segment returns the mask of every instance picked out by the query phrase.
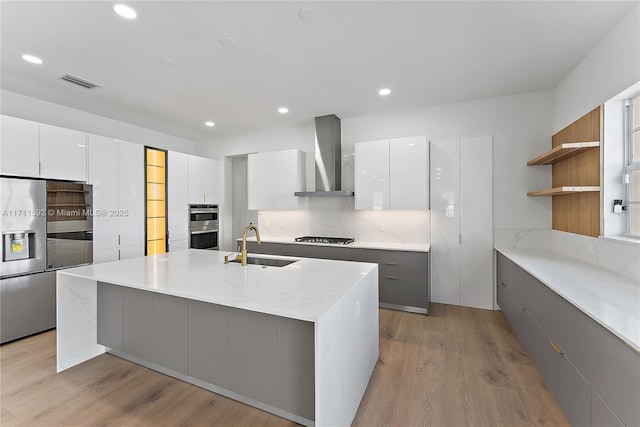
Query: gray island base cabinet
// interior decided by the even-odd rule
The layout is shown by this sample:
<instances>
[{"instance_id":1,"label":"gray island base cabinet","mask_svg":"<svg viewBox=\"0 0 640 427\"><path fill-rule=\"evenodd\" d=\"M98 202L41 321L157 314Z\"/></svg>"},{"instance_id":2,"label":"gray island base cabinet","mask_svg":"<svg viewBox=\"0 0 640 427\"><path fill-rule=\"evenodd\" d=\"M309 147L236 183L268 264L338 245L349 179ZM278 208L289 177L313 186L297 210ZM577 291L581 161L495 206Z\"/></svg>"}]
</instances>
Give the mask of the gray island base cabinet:
<instances>
[{"instance_id":1,"label":"gray island base cabinet","mask_svg":"<svg viewBox=\"0 0 640 427\"><path fill-rule=\"evenodd\" d=\"M525 348L535 360L546 382L571 424L575 426L611 427L616 426L640 426L640 354L564 298L502 254L497 251L497 294L498 304Z\"/></svg>"},{"instance_id":2,"label":"gray island base cabinet","mask_svg":"<svg viewBox=\"0 0 640 427\"><path fill-rule=\"evenodd\" d=\"M291 414L300 422L311 424L315 418L314 369L314 323L243 310L99 282L97 286L97 342L108 348L108 352L141 364L151 363L162 372L180 379L193 379L196 384L213 391L224 389Z\"/></svg>"},{"instance_id":3,"label":"gray island base cabinet","mask_svg":"<svg viewBox=\"0 0 640 427\"><path fill-rule=\"evenodd\" d=\"M107 352L203 388L307 426L346 426L352 423L379 355L378 290L378 267L372 264L302 258L285 267L263 267L254 265L224 264L224 255L216 251L189 250L86 266L57 272L57 371L61 372L78 364Z\"/></svg>"}]
</instances>

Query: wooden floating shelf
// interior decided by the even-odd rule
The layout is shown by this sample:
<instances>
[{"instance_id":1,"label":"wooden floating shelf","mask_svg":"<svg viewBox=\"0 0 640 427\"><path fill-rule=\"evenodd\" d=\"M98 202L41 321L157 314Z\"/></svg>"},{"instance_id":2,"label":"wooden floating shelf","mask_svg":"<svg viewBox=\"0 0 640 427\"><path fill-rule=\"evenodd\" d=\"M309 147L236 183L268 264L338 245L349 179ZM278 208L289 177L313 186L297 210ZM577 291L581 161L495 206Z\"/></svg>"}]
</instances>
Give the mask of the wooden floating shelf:
<instances>
[{"instance_id":1,"label":"wooden floating shelf","mask_svg":"<svg viewBox=\"0 0 640 427\"><path fill-rule=\"evenodd\" d=\"M88 191L84 190L75 190L57 189L50 189L46 191L49 193L55 193L59 192L64 193L88 193Z\"/></svg>"},{"instance_id":2,"label":"wooden floating shelf","mask_svg":"<svg viewBox=\"0 0 640 427\"><path fill-rule=\"evenodd\" d=\"M548 165L575 156L584 152L600 146L600 141L594 141L592 142L564 143L537 157L531 160L527 164L528 166L537 165Z\"/></svg>"},{"instance_id":3,"label":"wooden floating shelf","mask_svg":"<svg viewBox=\"0 0 640 427\"><path fill-rule=\"evenodd\" d=\"M52 204L47 206L52 207L84 207L89 206L91 205L85 204Z\"/></svg>"},{"instance_id":4,"label":"wooden floating shelf","mask_svg":"<svg viewBox=\"0 0 640 427\"><path fill-rule=\"evenodd\" d=\"M542 196L554 196L559 195L579 193L586 192L600 192L600 186L561 186L563 187L558 187L530 192L527 193L527 196L531 197Z\"/></svg>"}]
</instances>

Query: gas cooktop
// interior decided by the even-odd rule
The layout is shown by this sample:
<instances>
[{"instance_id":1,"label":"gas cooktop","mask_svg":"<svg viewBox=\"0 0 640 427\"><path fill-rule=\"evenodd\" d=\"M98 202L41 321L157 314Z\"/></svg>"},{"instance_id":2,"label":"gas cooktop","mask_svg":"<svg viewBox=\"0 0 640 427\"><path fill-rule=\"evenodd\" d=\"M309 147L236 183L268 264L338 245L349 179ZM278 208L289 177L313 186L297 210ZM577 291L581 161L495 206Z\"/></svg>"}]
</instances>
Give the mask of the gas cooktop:
<instances>
[{"instance_id":1,"label":"gas cooktop","mask_svg":"<svg viewBox=\"0 0 640 427\"><path fill-rule=\"evenodd\" d=\"M356 239L352 238L326 237L318 236L305 236L301 237L294 238L296 242L318 243L331 244L349 244L354 242Z\"/></svg>"}]
</instances>

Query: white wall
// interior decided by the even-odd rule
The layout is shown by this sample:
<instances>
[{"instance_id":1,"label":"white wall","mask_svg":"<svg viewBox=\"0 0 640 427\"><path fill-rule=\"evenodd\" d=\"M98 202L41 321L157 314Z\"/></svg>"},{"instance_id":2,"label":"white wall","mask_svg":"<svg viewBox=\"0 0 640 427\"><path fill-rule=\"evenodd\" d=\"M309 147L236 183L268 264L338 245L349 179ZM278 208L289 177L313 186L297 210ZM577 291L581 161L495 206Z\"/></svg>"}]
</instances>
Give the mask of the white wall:
<instances>
[{"instance_id":1,"label":"white wall","mask_svg":"<svg viewBox=\"0 0 640 427\"><path fill-rule=\"evenodd\" d=\"M553 133L555 133L640 80L640 5L637 5L627 14L555 88L554 99Z\"/></svg>"},{"instance_id":2,"label":"white wall","mask_svg":"<svg viewBox=\"0 0 640 427\"><path fill-rule=\"evenodd\" d=\"M0 113L6 115L67 128L102 136L125 140L131 142L190 154L199 155L200 147L194 142L181 138L105 117L67 107L5 90L0 90Z\"/></svg>"},{"instance_id":3,"label":"white wall","mask_svg":"<svg viewBox=\"0 0 640 427\"><path fill-rule=\"evenodd\" d=\"M640 4L631 10L558 85L554 92L553 133L557 132L588 112L611 99L640 80ZM554 230L552 234L554 249L580 259L632 278L640 278L640 245L627 242L617 242L613 240L593 238ZM605 111L605 144L622 144L622 140L611 136L619 133L620 117ZM608 212L613 198L620 198L618 193L609 189L605 191L604 219L612 217ZM616 185L615 171L609 171L604 178L603 185ZM607 148L605 152L605 167L611 163L611 156L620 155L620 150L611 150ZM604 230L610 229L606 234L616 234L620 227L611 222ZM608 122L618 120L618 125ZM607 109L615 104L610 103Z\"/></svg>"},{"instance_id":4,"label":"white wall","mask_svg":"<svg viewBox=\"0 0 640 427\"><path fill-rule=\"evenodd\" d=\"M494 228L551 228L551 198L528 198L525 192L549 187L551 183L551 170L549 166L535 167L526 167L527 161L550 148L551 144L552 103L553 95L551 91L533 92L407 111L384 115L342 119L342 150L346 160L343 164L343 189L353 190L353 160L350 155L355 142L402 136L427 135L432 139L455 137L493 135L493 184ZM309 153L313 153L314 133L312 119L308 125L292 128L211 141L209 151L202 153L210 157L221 158L227 155L298 148ZM308 215L319 216L328 206L333 215L331 220L338 221L358 215L347 201L310 203ZM294 215L291 219L295 226L282 228L283 234L300 232L301 224L313 223L304 215L298 218ZM392 236L378 232L375 237L385 242ZM401 222L401 218L397 216L390 219L376 218L376 221ZM429 218L425 216L414 219L420 228ZM416 243L425 240L425 234L421 233ZM271 233L275 234L279 231L271 227ZM308 154L307 158L312 162L313 156ZM371 234L367 233L367 239L372 240ZM407 240L407 236L395 237Z\"/></svg>"}]
</instances>

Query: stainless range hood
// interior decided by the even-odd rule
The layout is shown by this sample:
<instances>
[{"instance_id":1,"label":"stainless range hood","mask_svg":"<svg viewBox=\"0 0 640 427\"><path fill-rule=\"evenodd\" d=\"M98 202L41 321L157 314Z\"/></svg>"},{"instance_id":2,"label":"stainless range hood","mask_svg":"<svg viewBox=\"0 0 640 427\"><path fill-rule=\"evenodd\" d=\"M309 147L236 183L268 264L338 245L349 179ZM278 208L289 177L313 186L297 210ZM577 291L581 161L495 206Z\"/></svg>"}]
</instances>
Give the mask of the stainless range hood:
<instances>
[{"instance_id":1,"label":"stainless range hood","mask_svg":"<svg viewBox=\"0 0 640 427\"><path fill-rule=\"evenodd\" d=\"M295 196L306 197L350 197L355 194L351 191L341 191L341 125L340 119L335 115L328 115L315 118L315 191L307 192L295 192Z\"/></svg>"}]
</instances>

